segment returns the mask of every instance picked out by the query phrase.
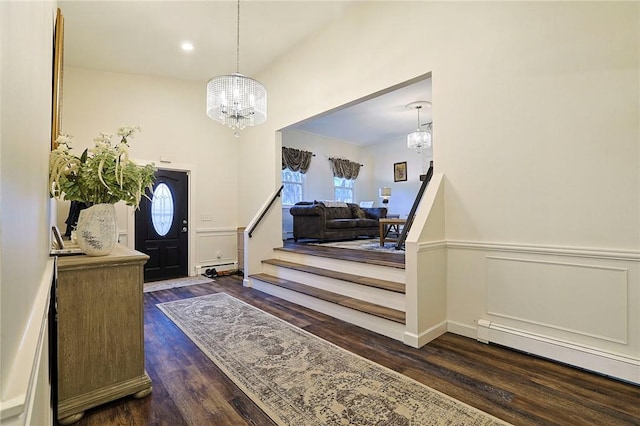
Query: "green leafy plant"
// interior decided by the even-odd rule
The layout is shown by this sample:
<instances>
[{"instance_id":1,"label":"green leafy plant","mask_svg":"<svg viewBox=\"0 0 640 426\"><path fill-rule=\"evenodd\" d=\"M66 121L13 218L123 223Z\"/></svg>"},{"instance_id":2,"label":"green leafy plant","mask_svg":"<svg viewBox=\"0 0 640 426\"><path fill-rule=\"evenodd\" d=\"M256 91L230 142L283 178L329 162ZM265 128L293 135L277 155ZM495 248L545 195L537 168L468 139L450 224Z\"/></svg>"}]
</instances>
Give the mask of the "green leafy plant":
<instances>
[{"instance_id":1,"label":"green leafy plant","mask_svg":"<svg viewBox=\"0 0 640 426\"><path fill-rule=\"evenodd\" d=\"M117 135L121 138L120 142L113 145L111 141L113 134L101 133L94 140L96 146L92 149L86 149L79 157L71 153L71 135L62 135L57 139L58 147L50 152L49 185L51 196L60 199L83 202L91 205L101 203L113 204L121 200L138 209L141 198L147 188L152 189L156 169L154 164L138 165L129 158L129 145L128 141L136 131L141 131L139 126L126 126L118 129Z\"/></svg>"}]
</instances>

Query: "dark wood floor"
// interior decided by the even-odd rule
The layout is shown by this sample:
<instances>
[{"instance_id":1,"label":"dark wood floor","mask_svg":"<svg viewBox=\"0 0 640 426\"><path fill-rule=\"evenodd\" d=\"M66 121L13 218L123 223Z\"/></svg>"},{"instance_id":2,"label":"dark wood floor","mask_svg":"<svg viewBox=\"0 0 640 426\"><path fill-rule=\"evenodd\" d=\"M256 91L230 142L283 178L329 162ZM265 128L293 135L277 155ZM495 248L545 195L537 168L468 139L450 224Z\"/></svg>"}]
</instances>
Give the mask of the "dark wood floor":
<instances>
[{"instance_id":1,"label":"dark wood floor","mask_svg":"<svg viewBox=\"0 0 640 426\"><path fill-rule=\"evenodd\" d=\"M492 345L485 345L464 337L446 334L420 349L413 349L398 342L293 304L258 291L242 287L240 276L216 277L216 282L145 294L145 346L147 370L153 382L152 396L138 400L126 398L88 411L77 426L100 425L195 425L273 425L272 421L248 398L187 338L155 307L156 303L221 292L232 295L359 355L395 370L440 391L516 425L640 425L640 387L631 385Z\"/></svg>"}]
</instances>

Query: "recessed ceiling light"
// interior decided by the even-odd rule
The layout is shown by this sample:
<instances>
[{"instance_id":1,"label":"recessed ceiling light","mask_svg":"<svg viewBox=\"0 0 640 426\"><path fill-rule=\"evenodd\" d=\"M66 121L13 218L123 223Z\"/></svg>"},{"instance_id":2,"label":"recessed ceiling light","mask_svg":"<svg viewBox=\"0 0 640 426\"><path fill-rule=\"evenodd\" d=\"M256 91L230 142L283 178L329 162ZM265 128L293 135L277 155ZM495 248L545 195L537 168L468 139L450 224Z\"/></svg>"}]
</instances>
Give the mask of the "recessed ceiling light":
<instances>
[{"instance_id":1,"label":"recessed ceiling light","mask_svg":"<svg viewBox=\"0 0 640 426\"><path fill-rule=\"evenodd\" d=\"M182 50L187 51L192 51L194 48L193 44L190 42L183 42L181 46Z\"/></svg>"}]
</instances>

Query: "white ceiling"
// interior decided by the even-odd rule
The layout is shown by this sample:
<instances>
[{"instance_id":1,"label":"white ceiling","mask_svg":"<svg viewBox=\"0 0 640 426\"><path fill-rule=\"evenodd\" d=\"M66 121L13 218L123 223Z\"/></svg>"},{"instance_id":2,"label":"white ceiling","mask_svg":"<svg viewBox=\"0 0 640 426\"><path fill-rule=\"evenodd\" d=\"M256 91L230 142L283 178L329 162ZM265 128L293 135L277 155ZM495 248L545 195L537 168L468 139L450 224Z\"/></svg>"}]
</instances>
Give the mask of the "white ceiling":
<instances>
[{"instance_id":1,"label":"white ceiling","mask_svg":"<svg viewBox=\"0 0 640 426\"><path fill-rule=\"evenodd\" d=\"M418 101L432 101L431 77L399 88L395 88L385 93L332 112L328 112L296 124L294 128L346 141L356 145L365 145L389 142L405 138L407 134L416 130L418 126L418 114L416 110L405 108L408 104ZM432 112L430 107L421 109L419 122L423 125L432 121Z\"/></svg>"},{"instance_id":2,"label":"white ceiling","mask_svg":"<svg viewBox=\"0 0 640 426\"><path fill-rule=\"evenodd\" d=\"M58 2L65 19L65 65L125 73L162 76L199 81L204 85L210 77L236 72L236 46L237 2L231 1L63 1ZM249 76L254 76L297 45L340 18L354 1L291 1L243 0L240 5L240 57L239 72ZM414 130L417 126L417 114L403 107L410 102L426 100L431 102L431 78L343 109L331 112L299 124L296 128L325 135L360 145L385 142ZM196 46L192 52L185 52L180 49L181 42L189 40ZM431 122L431 112L422 110L421 117L422 123Z\"/></svg>"},{"instance_id":3,"label":"white ceiling","mask_svg":"<svg viewBox=\"0 0 640 426\"><path fill-rule=\"evenodd\" d=\"M61 0L58 4L65 18L65 64L119 72L164 76L205 82L216 75L236 72L237 1L95 1ZM340 18L351 1L243 1L240 5L240 72L246 75L255 75L277 58L333 21ZM196 48L191 52L183 52L180 47L184 40L190 40Z\"/></svg>"}]
</instances>

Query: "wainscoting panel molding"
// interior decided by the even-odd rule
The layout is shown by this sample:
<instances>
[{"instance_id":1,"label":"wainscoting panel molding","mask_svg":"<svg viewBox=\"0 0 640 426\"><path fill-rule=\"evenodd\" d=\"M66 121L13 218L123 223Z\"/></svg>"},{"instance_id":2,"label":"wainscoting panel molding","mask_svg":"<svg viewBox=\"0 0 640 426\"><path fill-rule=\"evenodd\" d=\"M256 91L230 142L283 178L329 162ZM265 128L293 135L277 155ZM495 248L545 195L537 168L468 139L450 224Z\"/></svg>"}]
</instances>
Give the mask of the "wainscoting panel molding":
<instances>
[{"instance_id":1,"label":"wainscoting panel molding","mask_svg":"<svg viewBox=\"0 0 640 426\"><path fill-rule=\"evenodd\" d=\"M594 248L551 246L508 243L484 242L453 240L447 240L446 244L448 248L470 250L495 251L505 253L538 254L542 255L565 256L587 258L593 258L603 260L615 260L640 262L640 250L623 250Z\"/></svg>"},{"instance_id":2,"label":"wainscoting panel molding","mask_svg":"<svg viewBox=\"0 0 640 426\"><path fill-rule=\"evenodd\" d=\"M201 269L206 269L207 267L232 266L237 265L237 228L198 228L196 231L196 264L195 268L197 274L202 273Z\"/></svg>"},{"instance_id":3,"label":"wainscoting panel molding","mask_svg":"<svg viewBox=\"0 0 640 426\"><path fill-rule=\"evenodd\" d=\"M549 334L553 335L553 329L623 344L628 343L628 298L628 269L581 263L560 262L491 256L487 256L487 315L550 328Z\"/></svg>"},{"instance_id":4,"label":"wainscoting panel molding","mask_svg":"<svg viewBox=\"0 0 640 426\"><path fill-rule=\"evenodd\" d=\"M614 248L530 245L526 244L447 240L447 330L488 343L495 343L635 383L640 384L640 251Z\"/></svg>"}]
</instances>

